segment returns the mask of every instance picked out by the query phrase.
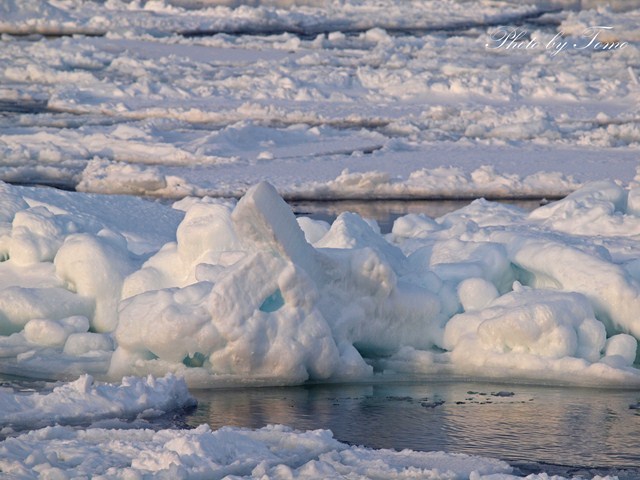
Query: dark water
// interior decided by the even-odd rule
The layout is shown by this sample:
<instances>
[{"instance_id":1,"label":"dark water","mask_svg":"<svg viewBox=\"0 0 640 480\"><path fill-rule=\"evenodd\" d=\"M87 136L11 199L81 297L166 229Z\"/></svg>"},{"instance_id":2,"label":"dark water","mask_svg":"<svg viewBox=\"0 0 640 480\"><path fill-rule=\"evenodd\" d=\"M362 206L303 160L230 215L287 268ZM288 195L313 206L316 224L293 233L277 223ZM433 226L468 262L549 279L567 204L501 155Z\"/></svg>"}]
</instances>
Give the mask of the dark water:
<instances>
[{"instance_id":1,"label":"dark water","mask_svg":"<svg viewBox=\"0 0 640 480\"><path fill-rule=\"evenodd\" d=\"M259 428L269 424L284 424L296 429L330 429L339 441L370 447L473 454L506 460L524 474L543 471L566 476L583 475L589 478L597 474L616 474L621 479L640 479L640 447L636 441L640 429L640 410L635 409L640 399L640 391L610 390L436 382L430 383L335 385L320 385L285 388L257 388L253 389L193 391L199 402L197 410L186 421L193 426L208 422L214 429L225 425Z\"/></svg>"},{"instance_id":2,"label":"dark water","mask_svg":"<svg viewBox=\"0 0 640 480\"><path fill-rule=\"evenodd\" d=\"M395 220L399 217L412 213L426 215L432 218L436 218L467 206L472 200L408 200L404 201L388 200L353 200L331 201L306 201L288 202L296 215L303 216L332 223L339 214L346 211L357 213L364 218L376 220L382 233L389 233ZM530 212L548 201L544 199L505 200L501 198L500 203L517 207Z\"/></svg>"}]
</instances>

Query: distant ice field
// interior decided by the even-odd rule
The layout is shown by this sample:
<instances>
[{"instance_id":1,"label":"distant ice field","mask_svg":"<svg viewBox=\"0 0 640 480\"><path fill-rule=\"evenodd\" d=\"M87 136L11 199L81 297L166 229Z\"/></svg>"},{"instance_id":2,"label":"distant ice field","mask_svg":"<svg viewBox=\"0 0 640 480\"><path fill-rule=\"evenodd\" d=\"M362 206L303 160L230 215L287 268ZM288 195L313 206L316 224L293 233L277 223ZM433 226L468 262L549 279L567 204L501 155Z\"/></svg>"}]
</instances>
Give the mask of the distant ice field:
<instances>
[{"instance_id":1,"label":"distant ice field","mask_svg":"<svg viewBox=\"0 0 640 480\"><path fill-rule=\"evenodd\" d=\"M349 2L253 2L234 9L234 2L107 2L99 6L69 0L56 2L6 0L2 3L0 69L0 179L17 183L43 183L86 192L119 193L175 198L187 196L242 196L249 186L266 179L289 199L536 197L567 195L585 182L607 178L628 184L636 178L639 138L638 11L619 1L619 9L571 10L572 2L538 2L532 6L517 3L432 1L391 3ZM604 27L591 33L599 41L623 46L606 50L594 48L586 31L595 25Z\"/></svg>"}]
</instances>

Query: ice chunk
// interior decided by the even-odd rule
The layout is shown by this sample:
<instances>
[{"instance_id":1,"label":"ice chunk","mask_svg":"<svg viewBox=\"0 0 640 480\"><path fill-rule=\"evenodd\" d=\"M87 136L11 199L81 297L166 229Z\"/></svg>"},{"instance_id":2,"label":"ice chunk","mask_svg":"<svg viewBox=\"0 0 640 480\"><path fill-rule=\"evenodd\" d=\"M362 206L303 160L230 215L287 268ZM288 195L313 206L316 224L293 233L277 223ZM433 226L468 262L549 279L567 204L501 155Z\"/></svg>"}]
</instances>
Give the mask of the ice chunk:
<instances>
[{"instance_id":1,"label":"ice chunk","mask_svg":"<svg viewBox=\"0 0 640 480\"><path fill-rule=\"evenodd\" d=\"M94 311L94 303L92 299L74 293L62 288L34 288L8 287L0 291L0 334L5 335L20 331L30 320L37 319L59 320L74 315L81 315L92 319Z\"/></svg>"},{"instance_id":2,"label":"ice chunk","mask_svg":"<svg viewBox=\"0 0 640 480\"><path fill-rule=\"evenodd\" d=\"M312 284L304 272L282 258L269 253L255 253L227 269L215 285L200 283L181 289L161 290L132 297L123 304L116 336L119 347L110 372L116 376L130 367L126 362L127 354L136 355L146 352L160 360L183 363L193 369L195 353L200 353L198 364L212 374L239 375L277 379L281 382L294 383L310 378L326 378L336 373L338 360L340 355L328 325L314 305L316 295Z\"/></svg>"},{"instance_id":3,"label":"ice chunk","mask_svg":"<svg viewBox=\"0 0 640 480\"><path fill-rule=\"evenodd\" d=\"M445 320L440 299L424 285L407 280L393 269L393 265L378 251L368 247L354 250L322 250L328 259L325 283L319 285L320 294L319 303L320 308L338 339L344 339L357 346L358 350L374 356L386 355L406 344L427 349L438 343L441 336L441 326Z\"/></svg>"},{"instance_id":4,"label":"ice chunk","mask_svg":"<svg viewBox=\"0 0 640 480\"><path fill-rule=\"evenodd\" d=\"M46 346L56 346L61 347L66 341L68 334L60 324L52 320L40 319L35 319L28 322L25 326L24 331L26 339L31 342Z\"/></svg>"},{"instance_id":5,"label":"ice chunk","mask_svg":"<svg viewBox=\"0 0 640 480\"><path fill-rule=\"evenodd\" d=\"M306 241L311 244L314 244L324 237L324 235L328 232L330 228L330 224L324 221L320 220L315 220L308 217L298 217L297 221L305 236Z\"/></svg>"},{"instance_id":6,"label":"ice chunk","mask_svg":"<svg viewBox=\"0 0 640 480\"><path fill-rule=\"evenodd\" d=\"M529 219L538 221L547 226L551 226L558 231L569 232L573 234L602 236L610 234L627 236L640 234L640 219L633 213L635 192L631 197L631 215L626 215L628 207L629 192L621 186L612 181L600 181L591 183L576 191L561 200L536 209L529 215Z\"/></svg>"},{"instance_id":7,"label":"ice chunk","mask_svg":"<svg viewBox=\"0 0 640 480\"><path fill-rule=\"evenodd\" d=\"M170 183L160 170L154 167L143 168L135 164L108 160L96 157L88 162L76 187L78 191L112 193L136 195L150 195L166 189Z\"/></svg>"},{"instance_id":8,"label":"ice chunk","mask_svg":"<svg viewBox=\"0 0 640 480\"><path fill-rule=\"evenodd\" d=\"M392 233L395 238L427 238L431 233L442 229L441 225L431 218L422 214L409 214L395 219L392 229Z\"/></svg>"},{"instance_id":9,"label":"ice chunk","mask_svg":"<svg viewBox=\"0 0 640 480\"><path fill-rule=\"evenodd\" d=\"M640 289L623 267L585 251L572 245L529 235L517 237L511 237L507 246L512 261L525 272L527 283L538 288L548 287L581 293L587 297L592 304L598 319L604 322L610 335L617 333L630 333L640 339L640 322L636 314L640 306Z\"/></svg>"},{"instance_id":10,"label":"ice chunk","mask_svg":"<svg viewBox=\"0 0 640 480\"><path fill-rule=\"evenodd\" d=\"M473 362L482 357L478 352L485 351L500 355L523 354L552 358L575 357L594 362L600 358L606 337L604 325L595 319L592 309L587 299L580 294L540 290L525 289L506 294L492 302L485 309L478 312L467 312L453 317L446 325L444 337L444 347L453 352L454 360Z\"/></svg>"},{"instance_id":11,"label":"ice chunk","mask_svg":"<svg viewBox=\"0 0 640 480\"><path fill-rule=\"evenodd\" d=\"M47 319L34 319L29 321L24 328L24 334L27 341L44 346L61 347L66 343L70 335L86 332L89 328L89 323L86 317L82 316L74 316L56 321Z\"/></svg>"},{"instance_id":12,"label":"ice chunk","mask_svg":"<svg viewBox=\"0 0 640 480\"><path fill-rule=\"evenodd\" d=\"M605 347L605 356L603 360L610 359L613 357L618 357L622 361L622 365L627 366L633 365L636 359L637 349L637 340L632 336L625 334L619 334L611 337L607 340Z\"/></svg>"},{"instance_id":13,"label":"ice chunk","mask_svg":"<svg viewBox=\"0 0 640 480\"><path fill-rule=\"evenodd\" d=\"M366 247L375 250L387 260L393 266L394 270L402 271L405 267L406 257L399 248L389 243L381 236L379 232L374 231L369 223L357 214L349 212L344 212L334 221L328 233L319 241L313 246L321 248L361 249Z\"/></svg>"},{"instance_id":14,"label":"ice chunk","mask_svg":"<svg viewBox=\"0 0 640 480\"><path fill-rule=\"evenodd\" d=\"M499 296L499 292L493 284L482 278L473 277L463 280L458 286L458 293L462 306L465 311L480 310L485 307Z\"/></svg>"},{"instance_id":15,"label":"ice chunk","mask_svg":"<svg viewBox=\"0 0 640 480\"><path fill-rule=\"evenodd\" d=\"M163 288L182 287L212 277L206 273L211 273L210 266L227 265L242 257L241 246L234 229L231 219L229 206L217 203L211 203L203 200L199 201L183 202L186 213L176 232L177 241L167 243L153 256L147 260L141 269L134 272L125 279L122 290L122 297L127 298L144 292Z\"/></svg>"},{"instance_id":16,"label":"ice chunk","mask_svg":"<svg viewBox=\"0 0 640 480\"><path fill-rule=\"evenodd\" d=\"M196 203L187 210L184 218L177 230L177 252L184 264L190 268L213 253L240 250L240 244L233 227L231 220L231 210L226 206L219 204Z\"/></svg>"},{"instance_id":17,"label":"ice chunk","mask_svg":"<svg viewBox=\"0 0 640 480\"><path fill-rule=\"evenodd\" d=\"M475 277L484 278L495 285L498 290L503 293L509 290L515 278L514 272L505 247L497 242L485 241L465 241L456 237L444 240L429 242L423 247L418 249L409 256L409 262L414 268L431 269L442 279L450 282L456 285L465 279Z\"/></svg>"},{"instance_id":18,"label":"ice chunk","mask_svg":"<svg viewBox=\"0 0 640 480\"><path fill-rule=\"evenodd\" d=\"M225 253L233 254L242 249L236 235L230 218L231 210L228 205L213 203L203 200L190 202L186 209L185 215L176 232L177 241L165 244L159 252L148 260L143 267L125 280L122 294L125 298L144 291L177 286L181 287L196 282L195 271L201 265L227 265Z\"/></svg>"},{"instance_id":19,"label":"ice chunk","mask_svg":"<svg viewBox=\"0 0 640 480\"><path fill-rule=\"evenodd\" d=\"M344 216L334 231L336 238L356 242L349 248L328 248L317 250L307 243L290 209L267 183L253 189L240 201L231 215L235 235L242 239L244 253L238 260L228 265L197 262L217 260L195 254L189 268L182 259L179 264L192 275L213 279L170 288L150 289L122 301L115 337L118 344L110 369L111 376L169 368L183 373L193 381L204 382L231 376L294 383L310 378L314 380L371 374L371 367L364 362L362 355L383 356L407 344L426 349L440 343L446 315L441 312L442 305L434 292L402 276L404 255L386 241L358 216ZM152 281L155 273L149 268L164 259L165 266L176 260L176 249L170 244L144 266L142 270L127 279L127 284L144 270ZM195 230L197 246L212 242ZM185 226L185 236L178 237L178 247L189 240ZM230 227L223 221L222 230ZM184 222L190 222L188 212Z\"/></svg>"},{"instance_id":20,"label":"ice chunk","mask_svg":"<svg viewBox=\"0 0 640 480\"><path fill-rule=\"evenodd\" d=\"M195 401L189 393L183 380L171 375L160 378L139 378L129 377L122 379L122 384L97 384L90 375L83 375L75 381L57 387L50 393L24 395L0 390L0 408L3 414L0 420L0 426L16 429L30 428L54 424L74 424L108 418L131 418L138 415L150 417L157 416L171 410L195 405Z\"/></svg>"},{"instance_id":21,"label":"ice chunk","mask_svg":"<svg viewBox=\"0 0 640 480\"><path fill-rule=\"evenodd\" d=\"M23 210L16 213L12 223L11 241L9 247L9 255L13 262L19 265L30 265L40 262L52 260L63 241L65 234L75 230L73 222L61 215L56 216L44 207L36 207Z\"/></svg>"},{"instance_id":22,"label":"ice chunk","mask_svg":"<svg viewBox=\"0 0 640 480\"><path fill-rule=\"evenodd\" d=\"M70 289L85 297L95 300L95 314L86 316L90 317L92 329L97 332L106 332L113 331L117 325L117 312L124 278L134 270L135 266L124 243L107 235L96 236L87 234L77 234L68 236L58 252L54 261L57 275L66 281Z\"/></svg>"},{"instance_id":23,"label":"ice chunk","mask_svg":"<svg viewBox=\"0 0 640 480\"><path fill-rule=\"evenodd\" d=\"M299 226L291 209L278 194L274 187L266 182L261 182L247 191L232 213L232 218L235 229L247 249L263 251L272 251L300 266L312 277L317 273L318 268L315 263L316 252L306 241L303 233Z\"/></svg>"},{"instance_id":24,"label":"ice chunk","mask_svg":"<svg viewBox=\"0 0 640 480\"><path fill-rule=\"evenodd\" d=\"M169 242L160 248L140 269L133 272L124 279L121 292L122 300L148 291L179 286L183 285L189 273L180 259L177 252L177 246L176 242Z\"/></svg>"},{"instance_id":25,"label":"ice chunk","mask_svg":"<svg viewBox=\"0 0 640 480\"><path fill-rule=\"evenodd\" d=\"M69 335L64 345L63 352L65 355L78 356L89 354L100 351L113 351L114 347L113 339L107 334L102 334L87 332L85 333L73 333Z\"/></svg>"},{"instance_id":26,"label":"ice chunk","mask_svg":"<svg viewBox=\"0 0 640 480\"><path fill-rule=\"evenodd\" d=\"M165 289L147 292L128 299L122 303L118 326L115 333L115 337L120 349L139 351L150 353L155 357L174 362L181 362L185 357L198 351L209 354L221 345L223 340L218 338L218 333L206 308L201 304L212 288L211 284L199 283L182 289Z\"/></svg>"}]
</instances>

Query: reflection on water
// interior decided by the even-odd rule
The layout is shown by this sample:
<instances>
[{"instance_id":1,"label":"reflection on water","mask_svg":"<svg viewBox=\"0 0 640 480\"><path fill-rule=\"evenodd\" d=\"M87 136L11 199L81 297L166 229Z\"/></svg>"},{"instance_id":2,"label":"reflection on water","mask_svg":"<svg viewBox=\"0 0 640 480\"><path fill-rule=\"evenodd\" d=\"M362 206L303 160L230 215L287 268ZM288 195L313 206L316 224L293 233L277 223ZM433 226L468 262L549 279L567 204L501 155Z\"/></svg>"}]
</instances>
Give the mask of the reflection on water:
<instances>
[{"instance_id":1,"label":"reflection on water","mask_svg":"<svg viewBox=\"0 0 640 480\"><path fill-rule=\"evenodd\" d=\"M390 232L394 222L397 218L411 213L416 214L423 214L432 218L436 218L469 205L470 200L408 200L404 201L386 200L382 201L368 200L344 200L342 201L311 201L289 202L295 214L301 216L308 216L314 219L326 221L332 223L339 214L346 211L356 213L365 218L377 220L383 234ZM530 212L542 204L547 200L499 200L500 203L517 207Z\"/></svg>"},{"instance_id":2,"label":"reflection on water","mask_svg":"<svg viewBox=\"0 0 640 480\"><path fill-rule=\"evenodd\" d=\"M640 451L635 443L640 424L640 413L630 407L640 400L640 392L585 389L455 383L421 384L334 385L193 392L201 404L187 422L193 425L208 423L215 429L227 425L257 428L270 424L283 424L302 430L323 428L332 430L336 438L344 442L371 447L464 453L504 459L527 473L542 468L548 472L571 475L587 471L602 473L616 472L622 478L640 478ZM632 470L618 473L618 468Z\"/></svg>"}]
</instances>

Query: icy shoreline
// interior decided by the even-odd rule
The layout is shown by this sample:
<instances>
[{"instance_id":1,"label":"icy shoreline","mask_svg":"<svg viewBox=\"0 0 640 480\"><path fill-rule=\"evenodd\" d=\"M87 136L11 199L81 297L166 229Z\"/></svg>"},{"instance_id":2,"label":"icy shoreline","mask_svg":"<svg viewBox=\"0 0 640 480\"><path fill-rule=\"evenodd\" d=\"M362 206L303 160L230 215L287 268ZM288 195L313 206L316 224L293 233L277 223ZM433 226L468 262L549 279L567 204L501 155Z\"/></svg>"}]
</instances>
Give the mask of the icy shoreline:
<instances>
[{"instance_id":1,"label":"icy shoreline","mask_svg":"<svg viewBox=\"0 0 640 480\"><path fill-rule=\"evenodd\" d=\"M49 393L37 393L13 392L7 387L0 389L0 406L2 413L0 420L0 434L4 436L28 429L36 429L44 426L65 425L70 426L91 423L98 423L103 420L116 420L149 419L163 415L173 410L193 408L196 403L195 399L190 395L184 382L170 375L157 379L150 376L146 378L127 377L122 379L119 385L95 383L91 376L84 374L75 381L57 386Z\"/></svg>"}]
</instances>

